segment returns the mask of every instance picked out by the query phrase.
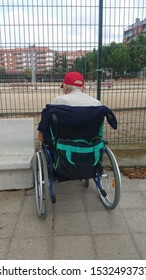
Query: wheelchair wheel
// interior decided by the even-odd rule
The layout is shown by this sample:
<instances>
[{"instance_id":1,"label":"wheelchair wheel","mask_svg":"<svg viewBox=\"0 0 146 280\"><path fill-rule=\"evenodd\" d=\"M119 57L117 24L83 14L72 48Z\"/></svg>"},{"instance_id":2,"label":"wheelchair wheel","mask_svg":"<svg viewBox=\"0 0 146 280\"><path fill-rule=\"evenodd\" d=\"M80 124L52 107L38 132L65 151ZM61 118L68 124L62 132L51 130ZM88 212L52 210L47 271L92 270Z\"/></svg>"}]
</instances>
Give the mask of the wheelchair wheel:
<instances>
[{"instance_id":1,"label":"wheelchair wheel","mask_svg":"<svg viewBox=\"0 0 146 280\"><path fill-rule=\"evenodd\" d=\"M97 178L96 185L97 183L100 198L106 208L110 209L114 209L117 205L120 199L121 183L121 177L118 165L115 157L111 150L107 147L105 145L105 150L102 161L102 171L98 180ZM100 184L99 182L100 180Z\"/></svg>"},{"instance_id":2,"label":"wheelchair wheel","mask_svg":"<svg viewBox=\"0 0 146 280\"><path fill-rule=\"evenodd\" d=\"M36 202L38 215L44 218L44 219L47 217L48 213L48 202L49 194L48 183L49 185L48 178L48 169L46 160L45 155L43 150L40 150L42 151L36 153L35 168L35 186Z\"/></svg>"}]
</instances>

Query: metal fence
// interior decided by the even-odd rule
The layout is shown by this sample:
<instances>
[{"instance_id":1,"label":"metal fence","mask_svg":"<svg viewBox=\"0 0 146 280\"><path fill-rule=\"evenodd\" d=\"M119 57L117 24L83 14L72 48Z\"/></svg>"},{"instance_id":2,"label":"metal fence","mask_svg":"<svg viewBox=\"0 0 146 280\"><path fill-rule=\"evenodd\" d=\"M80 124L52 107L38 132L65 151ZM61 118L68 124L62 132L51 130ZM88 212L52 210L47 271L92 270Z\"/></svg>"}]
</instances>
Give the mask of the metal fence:
<instances>
[{"instance_id":1,"label":"metal fence","mask_svg":"<svg viewBox=\"0 0 146 280\"><path fill-rule=\"evenodd\" d=\"M0 0L0 118L25 117L34 117L36 128L39 121L41 112L47 103L51 102L54 96L62 94L60 87L61 82L66 72L75 70L81 72L85 79L85 93L90 95L96 98L100 98L103 104L111 108L115 113L118 120L118 131L112 131L106 124L105 129L105 135L114 144L146 143L146 128L145 124L146 118L146 20L146 1L140 0L44 0Z\"/></svg>"}]
</instances>

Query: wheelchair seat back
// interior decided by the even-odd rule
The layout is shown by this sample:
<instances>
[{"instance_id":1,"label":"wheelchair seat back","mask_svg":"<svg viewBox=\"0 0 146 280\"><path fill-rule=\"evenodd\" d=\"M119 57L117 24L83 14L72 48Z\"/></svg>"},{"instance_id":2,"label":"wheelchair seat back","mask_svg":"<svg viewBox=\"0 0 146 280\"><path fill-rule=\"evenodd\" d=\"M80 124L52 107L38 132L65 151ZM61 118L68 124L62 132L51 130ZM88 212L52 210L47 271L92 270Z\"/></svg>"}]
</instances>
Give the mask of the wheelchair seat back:
<instances>
[{"instance_id":1,"label":"wheelchair seat back","mask_svg":"<svg viewBox=\"0 0 146 280\"><path fill-rule=\"evenodd\" d=\"M115 117L112 111L108 107L104 106L75 107L63 105L46 105L46 108L42 112L42 119L38 127L39 130L42 131L49 143L49 147L53 160L53 164L54 168L59 180L63 180L84 179L94 178L100 165L100 160L101 154L103 150L104 144L102 140L104 117L106 116L108 121L111 126L115 129L117 128L117 122Z\"/></svg>"},{"instance_id":2,"label":"wheelchair seat back","mask_svg":"<svg viewBox=\"0 0 146 280\"><path fill-rule=\"evenodd\" d=\"M52 138L55 138L54 145L54 151L55 171L57 175L59 181L71 180L78 179L87 179L92 178L96 176L97 169L99 168L99 161L104 144L101 138L103 130L103 126L104 118L99 122L97 120L91 123L89 122L83 123L79 125L73 125L61 123L59 120L53 124L52 129Z\"/></svg>"},{"instance_id":3,"label":"wheelchair seat back","mask_svg":"<svg viewBox=\"0 0 146 280\"><path fill-rule=\"evenodd\" d=\"M66 139L74 140L79 139L83 139L89 141L93 138L97 137L99 134L100 129L101 125L101 124L103 120L100 122L96 121L91 123L90 121L88 124L88 122L77 125L64 124L58 121L58 123L56 126L56 139L61 139L59 138Z\"/></svg>"}]
</instances>

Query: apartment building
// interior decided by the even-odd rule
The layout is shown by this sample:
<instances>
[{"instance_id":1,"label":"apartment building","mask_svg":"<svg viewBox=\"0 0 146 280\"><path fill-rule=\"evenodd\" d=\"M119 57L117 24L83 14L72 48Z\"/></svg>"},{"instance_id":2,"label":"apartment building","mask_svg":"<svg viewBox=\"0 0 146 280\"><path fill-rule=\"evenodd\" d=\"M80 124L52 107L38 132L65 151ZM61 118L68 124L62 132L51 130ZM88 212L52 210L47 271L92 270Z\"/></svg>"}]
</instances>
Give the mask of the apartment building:
<instances>
[{"instance_id":1,"label":"apartment building","mask_svg":"<svg viewBox=\"0 0 146 280\"><path fill-rule=\"evenodd\" d=\"M59 64L61 68L61 65L65 55L66 56L67 64L69 70L72 66L76 58L79 57L83 56L88 52L80 50L74 51L54 51L48 48L49 47L43 47L32 46L24 48L4 49L0 49L0 68L4 68L6 73L18 73L26 70L27 69L31 69L34 67L37 73L40 73L46 70L50 70L54 67L55 58L56 52L57 54L58 60L58 64Z\"/></svg>"},{"instance_id":2,"label":"apartment building","mask_svg":"<svg viewBox=\"0 0 146 280\"><path fill-rule=\"evenodd\" d=\"M54 59L54 51L50 49L47 47L41 47L32 46L25 48L5 49L1 49L0 52L0 67L4 67L7 73L12 72L21 72L25 70L26 69L31 69L34 67L39 72L52 68Z\"/></svg>"},{"instance_id":3,"label":"apartment building","mask_svg":"<svg viewBox=\"0 0 146 280\"><path fill-rule=\"evenodd\" d=\"M58 61L61 66L61 64L64 56L65 56L67 61L68 68L69 70L72 66L76 58L79 57L79 58L86 55L89 52L85 50L77 50L75 51L71 51L57 52L58 56Z\"/></svg>"},{"instance_id":4,"label":"apartment building","mask_svg":"<svg viewBox=\"0 0 146 280\"><path fill-rule=\"evenodd\" d=\"M145 35L146 37L146 17L144 20L140 20L140 18L136 18L136 19L135 23L129 26L128 27L124 32L123 38L123 42L126 43L128 43L130 40L135 39L141 34Z\"/></svg>"}]
</instances>

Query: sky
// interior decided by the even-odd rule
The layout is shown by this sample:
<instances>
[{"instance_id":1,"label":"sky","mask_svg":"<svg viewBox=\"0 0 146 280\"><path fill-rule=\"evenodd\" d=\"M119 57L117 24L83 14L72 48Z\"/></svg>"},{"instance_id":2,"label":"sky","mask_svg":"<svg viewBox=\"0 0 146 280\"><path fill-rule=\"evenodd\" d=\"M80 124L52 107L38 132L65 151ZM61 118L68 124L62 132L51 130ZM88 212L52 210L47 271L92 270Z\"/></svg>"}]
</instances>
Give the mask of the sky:
<instances>
[{"instance_id":1,"label":"sky","mask_svg":"<svg viewBox=\"0 0 146 280\"><path fill-rule=\"evenodd\" d=\"M7 48L12 48L20 46L22 47L31 45L42 46L47 46L51 49L58 50L68 50L83 49L81 50L98 48L99 16L99 0L0 0L0 47ZM117 42L122 42L123 38L123 31L130 25L134 23L136 18L142 19L146 18L146 0L103 0L103 44L109 44L114 41Z\"/></svg>"}]
</instances>

